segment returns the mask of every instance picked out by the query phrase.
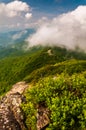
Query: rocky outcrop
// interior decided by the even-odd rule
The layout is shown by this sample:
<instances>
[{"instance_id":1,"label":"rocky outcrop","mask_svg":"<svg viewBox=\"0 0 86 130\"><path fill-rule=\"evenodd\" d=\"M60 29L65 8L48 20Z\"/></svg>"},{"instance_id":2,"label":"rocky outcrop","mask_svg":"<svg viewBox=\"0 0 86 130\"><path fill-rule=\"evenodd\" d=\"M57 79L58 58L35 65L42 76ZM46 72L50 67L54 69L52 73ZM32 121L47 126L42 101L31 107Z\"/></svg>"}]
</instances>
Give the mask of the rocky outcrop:
<instances>
[{"instance_id":1,"label":"rocky outcrop","mask_svg":"<svg viewBox=\"0 0 86 130\"><path fill-rule=\"evenodd\" d=\"M26 128L25 124L24 123L24 117L21 109L20 104L25 101L24 95L23 97L22 95L23 93L28 86L29 85L24 82L20 82L16 84L12 87L11 91L10 91L1 99L0 104L0 130L25 130Z\"/></svg>"},{"instance_id":2,"label":"rocky outcrop","mask_svg":"<svg viewBox=\"0 0 86 130\"><path fill-rule=\"evenodd\" d=\"M48 127L46 126L48 126L50 122L49 117L49 110L45 107L41 105L39 105L37 115L37 130L46 130L44 129Z\"/></svg>"},{"instance_id":3,"label":"rocky outcrop","mask_svg":"<svg viewBox=\"0 0 86 130\"><path fill-rule=\"evenodd\" d=\"M23 113L20 106L22 102L25 102L25 96L24 98L23 94L25 91L27 87L28 89L28 84L27 84L24 82L20 82L16 84L12 87L12 88L0 101L0 130L25 130L27 129L25 123L23 122L25 122L24 118ZM49 110L41 104L41 106L39 103L38 107L37 118L37 126L36 130L45 130L45 129L49 124L50 120L49 122Z\"/></svg>"}]
</instances>

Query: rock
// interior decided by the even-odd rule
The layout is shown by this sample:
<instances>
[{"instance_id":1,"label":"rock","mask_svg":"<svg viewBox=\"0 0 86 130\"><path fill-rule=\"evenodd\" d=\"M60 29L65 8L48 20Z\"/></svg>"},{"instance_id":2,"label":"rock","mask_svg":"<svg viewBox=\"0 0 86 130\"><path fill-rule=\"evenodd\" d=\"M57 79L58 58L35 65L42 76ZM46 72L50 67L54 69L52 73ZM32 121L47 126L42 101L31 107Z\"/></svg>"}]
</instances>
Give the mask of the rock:
<instances>
[{"instance_id":1,"label":"rock","mask_svg":"<svg viewBox=\"0 0 86 130\"><path fill-rule=\"evenodd\" d=\"M0 100L0 130L25 130L27 129L25 123L23 122L25 122L24 118L23 113L20 106L21 104L21 103L25 102L25 97L23 95L24 91L28 88L28 84L27 84L24 82L20 82L14 85L13 86L11 90ZM35 129L40 130L44 130L44 128L46 128L49 124L50 120L49 119L49 110L45 107L41 105L40 105L36 108L38 108L37 117L37 128ZM32 130L31 128L30 130Z\"/></svg>"},{"instance_id":2,"label":"rock","mask_svg":"<svg viewBox=\"0 0 86 130\"><path fill-rule=\"evenodd\" d=\"M47 52L49 56L52 56L53 54L51 49L50 48Z\"/></svg>"},{"instance_id":3,"label":"rock","mask_svg":"<svg viewBox=\"0 0 86 130\"><path fill-rule=\"evenodd\" d=\"M20 106L21 104L24 100L24 96L22 96L22 94L28 86L29 85L24 82L20 82L16 84L12 87L12 89L6 94L7 95L3 97L0 102L0 130L25 130L26 128L25 124L24 123L24 117Z\"/></svg>"},{"instance_id":4,"label":"rock","mask_svg":"<svg viewBox=\"0 0 86 130\"><path fill-rule=\"evenodd\" d=\"M49 118L49 111L46 107L40 106L38 107L37 118L37 130L42 130L48 126L50 121Z\"/></svg>"}]
</instances>

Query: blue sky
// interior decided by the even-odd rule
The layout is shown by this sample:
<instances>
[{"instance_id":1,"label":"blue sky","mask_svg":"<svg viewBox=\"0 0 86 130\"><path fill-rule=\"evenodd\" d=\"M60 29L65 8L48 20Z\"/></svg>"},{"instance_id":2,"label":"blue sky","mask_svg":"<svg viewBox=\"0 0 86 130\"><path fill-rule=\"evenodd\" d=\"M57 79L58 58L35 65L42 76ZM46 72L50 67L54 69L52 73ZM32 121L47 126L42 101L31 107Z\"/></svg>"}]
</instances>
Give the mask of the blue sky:
<instances>
[{"instance_id":1,"label":"blue sky","mask_svg":"<svg viewBox=\"0 0 86 130\"><path fill-rule=\"evenodd\" d=\"M51 16L57 15L74 9L78 6L81 5L86 5L86 0L22 0L23 2L27 2L31 7L34 15L35 13L35 16L37 12L37 16L39 12L39 18L41 14L44 15L42 14L48 15L49 13L49 17L51 13ZM5 3L10 2L14 0L12 0L0 0L0 2L7 2Z\"/></svg>"},{"instance_id":2,"label":"blue sky","mask_svg":"<svg viewBox=\"0 0 86 130\"><path fill-rule=\"evenodd\" d=\"M86 5L86 0L21 0L28 3L32 8L32 10L34 18L37 18L43 16L50 17L51 18L63 13L73 10L79 6L80 5Z\"/></svg>"},{"instance_id":3,"label":"blue sky","mask_svg":"<svg viewBox=\"0 0 86 130\"><path fill-rule=\"evenodd\" d=\"M35 28L37 32L27 39L30 44L31 42L31 45L37 45L40 43L44 45L45 45L52 42L52 44L56 45L60 44L63 46L67 46L65 47L74 49L77 46L81 47L81 49L86 51L86 0L14 0L0 0L0 31L12 31L16 29L19 30L25 30L31 28ZM63 15L59 15L61 14L65 14ZM3 5L2 3L3 1Z\"/></svg>"},{"instance_id":4,"label":"blue sky","mask_svg":"<svg viewBox=\"0 0 86 130\"><path fill-rule=\"evenodd\" d=\"M26 26L32 26L33 21L34 23L38 22L36 21L42 18L43 17L48 17L46 18L51 19L58 16L59 14L68 13L66 12L71 11L75 9L80 5L86 5L86 0L14 0L16 1L12 0L0 0L0 12L1 10L0 17L0 30L4 28L21 27L22 27L27 24L29 24ZM23 6L24 1L26 3L25 7L21 12L20 6L17 6L18 4ZM4 5L4 6L1 4L3 1ZM9 10L7 6L9 5ZM17 5L16 3L17 1ZM28 7L28 11L27 9ZM21 17L20 15L21 13ZM12 9L13 8L15 9Z\"/></svg>"}]
</instances>

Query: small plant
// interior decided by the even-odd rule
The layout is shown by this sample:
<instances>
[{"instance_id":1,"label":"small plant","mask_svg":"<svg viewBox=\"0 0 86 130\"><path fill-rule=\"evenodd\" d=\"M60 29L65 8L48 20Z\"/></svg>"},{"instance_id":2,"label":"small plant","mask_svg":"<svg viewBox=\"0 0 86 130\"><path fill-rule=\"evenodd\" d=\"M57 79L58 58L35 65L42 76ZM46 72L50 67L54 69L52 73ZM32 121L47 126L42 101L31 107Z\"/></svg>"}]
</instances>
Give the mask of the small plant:
<instances>
[{"instance_id":1,"label":"small plant","mask_svg":"<svg viewBox=\"0 0 86 130\"><path fill-rule=\"evenodd\" d=\"M44 103L45 103L45 105L50 111L50 123L47 129L52 130L84 130L85 127L86 129L86 80L83 74L77 74L70 76L62 74L62 75L56 77L58 78L52 78L54 77L49 78L49 77L44 79L44 80L39 81L36 86L33 87L27 91L26 96L27 103L22 105L22 108L25 114L27 127L30 128L30 127L34 130L33 126L34 128L34 125L36 130L36 122L37 104Z\"/></svg>"}]
</instances>

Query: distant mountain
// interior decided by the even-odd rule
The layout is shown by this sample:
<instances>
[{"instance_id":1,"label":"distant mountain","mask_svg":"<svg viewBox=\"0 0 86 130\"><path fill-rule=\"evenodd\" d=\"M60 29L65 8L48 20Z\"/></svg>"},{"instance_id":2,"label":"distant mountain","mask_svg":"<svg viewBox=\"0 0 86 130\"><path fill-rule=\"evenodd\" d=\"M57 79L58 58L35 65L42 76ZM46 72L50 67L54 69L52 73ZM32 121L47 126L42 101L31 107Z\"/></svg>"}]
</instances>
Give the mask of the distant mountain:
<instances>
[{"instance_id":1,"label":"distant mountain","mask_svg":"<svg viewBox=\"0 0 86 130\"><path fill-rule=\"evenodd\" d=\"M1 33L0 31L0 59L3 58L10 56L18 56L26 53L24 49L26 48L24 48L27 43L26 44L25 39L33 33L36 31L33 29L25 29L27 30L13 31L7 32L3 32Z\"/></svg>"},{"instance_id":2,"label":"distant mountain","mask_svg":"<svg viewBox=\"0 0 86 130\"><path fill-rule=\"evenodd\" d=\"M9 45L21 42L25 40L28 36L34 32L36 31L33 29L26 29L24 30L14 31L4 32L0 32L0 46L5 47Z\"/></svg>"}]
</instances>

